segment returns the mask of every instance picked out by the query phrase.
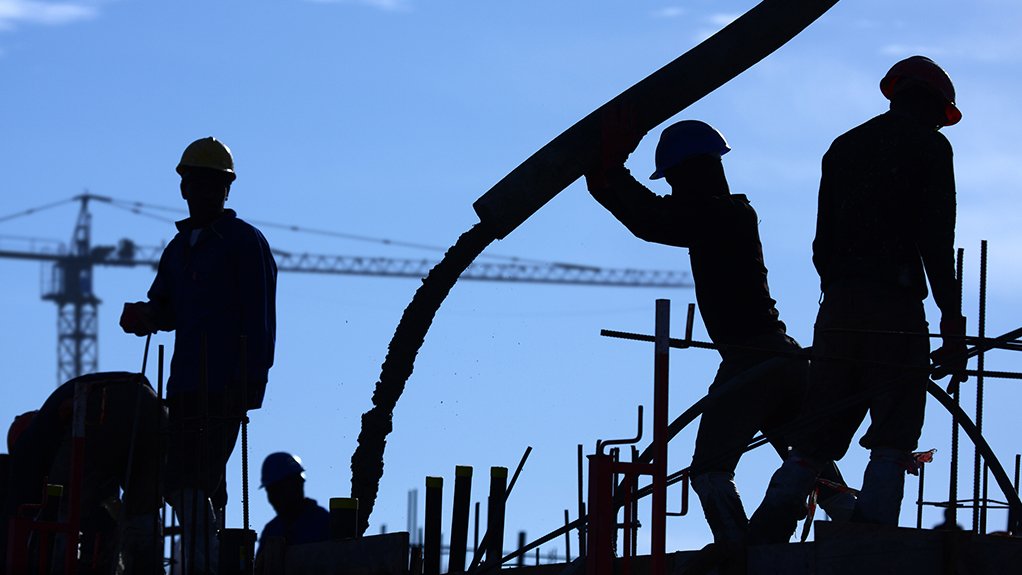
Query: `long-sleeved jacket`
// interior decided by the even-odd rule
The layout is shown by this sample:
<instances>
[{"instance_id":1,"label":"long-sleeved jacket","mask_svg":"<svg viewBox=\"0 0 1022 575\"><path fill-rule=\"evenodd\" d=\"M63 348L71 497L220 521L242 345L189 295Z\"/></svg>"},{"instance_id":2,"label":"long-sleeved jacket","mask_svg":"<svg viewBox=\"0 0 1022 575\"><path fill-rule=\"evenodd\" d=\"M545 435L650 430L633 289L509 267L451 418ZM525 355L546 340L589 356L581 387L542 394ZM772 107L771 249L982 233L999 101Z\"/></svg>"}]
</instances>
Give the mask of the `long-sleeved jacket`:
<instances>
[{"instance_id":1,"label":"long-sleeved jacket","mask_svg":"<svg viewBox=\"0 0 1022 575\"><path fill-rule=\"evenodd\" d=\"M926 276L930 282L937 305L943 313L960 314L954 267L954 236L956 201L951 145L942 134L902 113L891 111L872 119L837 138L823 158L816 237L813 244L813 261L820 275L822 290L843 282L863 282L908 293L922 300L927 296Z\"/></svg>"},{"instance_id":2,"label":"long-sleeved jacket","mask_svg":"<svg viewBox=\"0 0 1022 575\"><path fill-rule=\"evenodd\" d=\"M252 410L261 406L269 369L273 363L275 338L275 297L277 268L268 244L259 230L238 218L233 210L225 210L223 215L205 228L194 230L187 219L177 223L179 232L163 251L156 278L147 294L160 330L175 330L175 346L167 388L168 396L200 389L201 349L204 334L206 343L206 371L208 391L241 394L239 384L241 379L240 336L246 336L246 353L247 407ZM194 231L198 234L193 246L191 240Z\"/></svg>"},{"instance_id":3,"label":"long-sleeved jacket","mask_svg":"<svg viewBox=\"0 0 1022 575\"><path fill-rule=\"evenodd\" d=\"M658 196L636 181L624 167L607 174L607 186L590 190L594 197L638 238L655 243L688 248L697 302L709 336L715 343L738 343L766 333L784 333L785 329L770 295L758 227L757 214L745 196L726 194L715 196Z\"/></svg>"}]
</instances>

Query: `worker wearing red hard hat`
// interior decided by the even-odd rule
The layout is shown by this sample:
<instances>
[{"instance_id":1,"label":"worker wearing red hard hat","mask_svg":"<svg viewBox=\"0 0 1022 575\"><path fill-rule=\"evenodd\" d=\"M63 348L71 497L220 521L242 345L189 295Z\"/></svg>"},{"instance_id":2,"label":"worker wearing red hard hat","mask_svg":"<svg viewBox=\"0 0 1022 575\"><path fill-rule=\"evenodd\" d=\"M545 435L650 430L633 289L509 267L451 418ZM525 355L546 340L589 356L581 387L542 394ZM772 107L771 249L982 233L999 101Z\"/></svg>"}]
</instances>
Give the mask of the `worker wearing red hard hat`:
<instances>
[{"instance_id":1,"label":"worker wearing red hard hat","mask_svg":"<svg viewBox=\"0 0 1022 575\"><path fill-rule=\"evenodd\" d=\"M162 446L166 429L166 412L148 381L138 373L103 372L85 375L66 382L51 393L39 409L17 417L7 433L10 467L5 492L0 494L0 574L9 562L16 569L25 565L17 556L32 556L31 548L37 543L26 534L7 536L14 517L39 521L67 520L71 491L77 490L81 534L81 549L77 566L66 566L67 572L109 573L118 562L127 573L150 574L163 573L162 554L163 539L158 510L162 507L159 476L163 457ZM84 437L80 484L74 484L72 425L76 390L85 392ZM53 509L40 508L46 484L61 485L62 495Z\"/></svg>"},{"instance_id":2,"label":"worker wearing red hard hat","mask_svg":"<svg viewBox=\"0 0 1022 575\"><path fill-rule=\"evenodd\" d=\"M127 332L142 336L160 330L176 332L167 388L170 433L168 442L166 494L185 531L183 539L188 572L216 571L217 558L216 517L226 503L225 468L235 445L245 413L261 406L274 354L276 267L269 245L260 231L224 207L236 177L233 155L229 148L215 137L205 137L188 144L177 166L181 196L187 203L190 217L176 223L178 232L164 250L155 279L148 292L148 301L125 304L120 326Z\"/></svg>"},{"instance_id":3,"label":"worker wearing red hard hat","mask_svg":"<svg viewBox=\"0 0 1022 575\"><path fill-rule=\"evenodd\" d=\"M642 136L630 132L627 114L611 111L604 115L599 165L585 174L589 190L596 199L639 239L688 249L696 298L709 338L718 346L723 361L709 390L710 399L700 421L691 468L692 483L714 536L716 556L740 561L743 554L733 552L744 545L748 520L733 478L742 453L758 431L764 430L780 454L786 454L788 441L774 429L796 417L807 382L807 361L796 358L801 348L787 333L770 293L758 227L759 217L746 196L730 193L721 158L731 150L721 133L705 122L685 119L664 129L655 153L656 169L650 179L666 179L673 193L660 197L635 180L623 164ZM826 495L827 505L835 516L841 513L834 507L841 498L849 509L851 497ZM834 482L842 482L835 466L829 477Z\"/></svg>"},{"instance_id":4,"label":"worker wearing red hard hat","mask_svg":"<svg viewBox=\"0 0 1022 575\"><path fill-rule=\"evenodd\" d=\"M763 502L751 520L750 539L754 543L787 542L822 462L841 459L868 411L871 424L859 443L871 452L852 520L897 526L906 472L918 472L912 455L921 433L930 365L928 332L923 303L928 294L927 281L941 315L943 346L934 353L934 360L952 372L954 386L965 377L965 321L961 313L954 258L956 198L951 145L938 130L961 120L951 79L934 61L920 55L897 62L880 82L881 93L890 100L890 110L838 137L823 158L816 236L813 245L813 260L821 279L822 301L816 323L807 412L826 415L796 434L791 455L773 477Z\"/></svg>"}]
</instances>

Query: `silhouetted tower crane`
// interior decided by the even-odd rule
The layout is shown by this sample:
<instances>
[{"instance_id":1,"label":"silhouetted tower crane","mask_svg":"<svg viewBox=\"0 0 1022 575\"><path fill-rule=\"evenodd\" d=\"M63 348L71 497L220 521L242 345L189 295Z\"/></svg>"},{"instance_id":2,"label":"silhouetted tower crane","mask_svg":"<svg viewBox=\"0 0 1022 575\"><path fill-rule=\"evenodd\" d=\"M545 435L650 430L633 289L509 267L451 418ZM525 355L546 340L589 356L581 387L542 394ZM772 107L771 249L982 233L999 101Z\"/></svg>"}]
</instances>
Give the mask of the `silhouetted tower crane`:
<instances>
[{"instance_id":1,"label":"silhouetted tower crane","mask_svg":"<svg viewBox=\"0 0 1022 575\"><path fill-rule=\"evenodd\" d=\"M91 221L90 202L116 203L110 198L87 193L72 198L80 204L70 247L51 252L33 247L26 250L0 249L0 257L51 262L49 273L44 275L43 298L57 304L57 384L86 373L98 371L98 307L101 301L93 291L93 271L95 266L140 267L157 268L162 248L141 246L128 239L121 239L116 246L93 246L91 242ZM509 263L474 263L461 277L468 280L628 287L692 287L685 272L603 268L560 263L513 262ZM313 273L415 278L423 278L435 263L427 259L411 259L308 254L294 254L274 250L279 271ZM29 210L22 215L39 210Z\"/></svg>"}]
</instances>

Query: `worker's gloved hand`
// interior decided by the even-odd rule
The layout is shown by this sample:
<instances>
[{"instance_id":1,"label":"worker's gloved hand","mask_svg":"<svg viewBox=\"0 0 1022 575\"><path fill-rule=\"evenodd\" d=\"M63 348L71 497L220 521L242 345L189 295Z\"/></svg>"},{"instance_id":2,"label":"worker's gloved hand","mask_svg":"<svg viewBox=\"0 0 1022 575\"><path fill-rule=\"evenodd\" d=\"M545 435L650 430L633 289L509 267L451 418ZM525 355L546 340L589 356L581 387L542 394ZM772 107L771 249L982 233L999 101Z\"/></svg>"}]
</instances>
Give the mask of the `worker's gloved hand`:
<instances>
[{"instance_id":1,"label":"worker's gloved hand","mask_svg":"<svg viewBox=\"0 0 1022 575\"><path fill-rule=\"evenodd\" d=\"M959 384L967 380L966 370L967 362L967 348L964 337L966 330L966 319L961 316L943 316L940 323L940 330L943 340L942 346L931 353L931 359L937 368L931 376L935 381L948 375L952 376L948 389L948 393L953 393Z\"/></svg>"},{"instance_id":2,"label":"worker's gloved hand","mask_svg":"<svg viewBox=\"0 0 1022 575\"><path fill-rule=\"evenodd\" d=\"M158 332L158 327L152 317L148 304L144 302L135 302L133 303L125 303L120 320L120 326L126 333L130 333L139 336L143 336Z\"/></svg>"},{"instance_id":3,"label":"worker's gloved hand","mask_svg":"<svg viewBox=\"0 0 1022 575\"><path fill-rule=\"evenodd\" d=\"M625 162L646 134L637 129L634 108L624 103L615 103L604 107L600 115L600 146L599 155L595 164L586 173L587 186L591 190L603 188L610 184L607 175L615 170L623 168Z\"/></svg>"}]
</instances>

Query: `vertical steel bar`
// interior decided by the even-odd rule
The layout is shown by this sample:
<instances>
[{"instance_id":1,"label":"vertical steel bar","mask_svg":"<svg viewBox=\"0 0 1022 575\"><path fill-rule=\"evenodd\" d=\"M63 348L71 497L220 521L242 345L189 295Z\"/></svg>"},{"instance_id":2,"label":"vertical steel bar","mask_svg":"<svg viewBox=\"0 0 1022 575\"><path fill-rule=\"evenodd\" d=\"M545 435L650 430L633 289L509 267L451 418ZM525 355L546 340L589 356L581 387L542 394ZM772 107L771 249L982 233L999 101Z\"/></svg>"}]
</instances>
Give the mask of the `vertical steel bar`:
<instances>
[{"instance_id":1,"label":"vertical steel bar","mask_svg":"<svg viewBox=\"0 0 1022 575\"><path fill-rule=\"evenodd\" d=\"M919 466L919 478L917 502L917 529L922 529L923 508L924 494L925 468L926 468L924 463Z\"/></svg>"},{"instance_id":2,"label":"vertical steel bar","mask_svg":"<svg viewBox=\"0 0 1022 575\"><path fill-rule=\"evenodd\" d=\"M474 515L475 519L474 528L474 540L473 553L474 555L478 554L479 550L479 545L480 509L480 502L476 502L474 508Z\"/></svg>"},{"instance_id":3,"label":"vertical steel bar","mask_svg":"<svg viewBox=\"0 0 1022 575\"><path fill-rule=\"evenodd\" d=\"M585 517L585 505L583 492L584 488L584 462L583 445L578 443L577 450L577 476L578 498L578 516L580 519ZM579 557L584 557L587 549L586 542L587 525L584 521L578 528Z\"/></svg>"},{"instance_id":4,"label":"vertical steel bar","mask_svg":"<svg viewBox=\"0 0 1022 575\"><path fill-rule=\"evenodd\" d=\"M425 498L425 534L423 556L423 575L440 575L440 549L443 477L426 477L425 482L426 493Z\"/></svg>"},{"instance_id":5,"label":"vertical steel bar","mask_svg":"<svg viewBox=\"0 0 1022 575\"><path fill-rule=\"evenodd\" d=\"M589 515L589 524L585 565L586 575L613 575L613 540L615 517L612 491L613 487L612 456L597 453L589 456L589 495L588 499Z\"/></svg>"},{"instance_id":6,"label":"vertical steel bar","mask_svg":"<svg viewBox=\"0 0 1022 575\"><path fill-rule=\"evenodd\" d=\"M951 452L949 466L949 489L947 522L951 525L957 525L958 509L958 499L959 451L959 427L956 413L952 413L951 444ZM964 248L957 248L956 270L959 310L962 306L963 282L964 254ZM953 393L953 399L956 406L960 404L960 386L956 386Z\"/></svg>"},{"instance_id":7,"label":"vertical steel bar","mask_svg":"<svg viewBox=\"0 0 1022 575\"><path fill-rule=\"evenodd\" d=\"M157 394L159 405L163 406L164 366L165 346L159 343L158 349L157 384ZM160 524L162 528L162 533L166 533L167 527L166 509L167 505L164 500L160 508ZM162 462L164 458L161 457L161 465L157 480L159 483L159 492L162 496L164 492L163 478L165 473ZM173 550L174 542L174 535L170 536L170 549ZM170 575L174 575L174 563L170 564ZM165 549L165 545L161 545L161 557ZM171 523L172 527L174 521L172 512Z\"/></svg>"},{"instance_id":8,"label":"vertical steel bar","mask_svg":"<svg viewBox=\"0 0 1022 575\"><path fill-rule=\"evenodd\" d=\"M1020 483L1020 470L1022 470L1022 454L1015 454L1015 461L1013 486L1016 493L1019 493ZM1015 510L1009 507L1008 516L1008 526L1006 530L1010 533L1018 523ZM1019 535L1016 533L1011 533L1014 535Z\"/></svg>"},{"instance_id":9,"label":"vertical steel bar","mask_svg":"<svg viewBox=\"0 0 1022 575\"><path fill-rule=\"evenodd\" d=\"M666 547L666 499L668 407L670 312L670 300L658 299L656 303L654 366L654 407L653 428L655 449L654 462L655 467L652 482L651 575L666 575L665 551Z\"/></svg>"},{"instance_id":10,"label":"vertical steel bar","mask_svg":"<svg viewBox=\"0 0 1022 575\"><path fill-rule=\"evenodd\" d=\"M980 532L984 534L987 533L988 492L989 480L988 464L984 461L982 473L982 504L980 528Z\"/></svg>"},{"instance_id":11,"label":"vertical steel bar","mask_svg":"<svg viewBox=\"0 0 1022 575\"><path fill-rule=\"evenodd\" d=\"M620 575L631 575L631 567L630 562L633 552L633 546L634 542L632 537L633 531L632 527L633 507L631 483L632 475L626 472L624 480L622 513L623 517L621 533L622 540L622 547L621 560L619 564L620 570ZM614 483L617 483L616 477Z\"/></svg>"},{"instance_id":12,"label":"vertical steel bar","mask_svg":"<svg viewBox=\"0 0 1022 575\"><path fill-rule=\"evenodd\" d=\"M978 334L980 338L985 337L986 290L987 268L987 240L981 240L980 273ZM973 532L980 532L981 499L981 454L977 448L974 459L973 498L973 515L972 528ZM982 435L983 425L984 382L983 374L984 366L984 353L980 352L977 357L976 394L976 425L978 432Z\"/></svg>"},{"instance_id":13,"label":"vertical steel bar","mask_svg":"<svg viewBox=\"0 0 1022 575\"><path fill-rule=\"evenodd\" d=\"M490 472L490 490L488 502L486 541L486 562L499 569L503 555L504 526L508 471L506 467L493 466Z\"/></svg>"},{"instance_id":14,"label":"vertical steel bar","mask_svg":"<svg viewBox=\"0 0 1022 575\"><path fill-rule=\"evenodd\" d=\"M417 499L418 489L413 489L408 491L407 510L407 528L409 535L410 544L415 545L422 543L416 537L418 531L417 510Z\"/></svg>"},{"instance_id":15,"label":"vertical steel bar","mask_svg":"<svg viewBox=\"0 0 1022 575\"><path fill-rule=\"evenodd\" d=\"M526 546L526 531L518 531L518 541L517 548L519 551ZM523 553L517 557L516 562L516 567L520 568L525 566L525 554Z\"/></svg>"},{"instance_id":16,"label":"vertical steel bar","mask_svg":"<svg viewBox=\"0 0 1022 575\"><path fill-rule=\"evenodd\" d=\"M247 388L248 384L247 361L247 336L241 335L239 343L240 347L241 391L241 405L237 407L241 419L242 465L242 491L243 525L244 530L248 531L250 527L249 504L250 506L248 476L249 476L247 419Z\"/></svg>"},{"instance_id":17,"label":"vertical steel bar","mask_svg":"<svg viewBox=\"0 0 1022 575\"><path fill-rule=\"evenodd\" d=\"M634 476L633 480L630 484L629 491L629 495L634 502L632 506L631 521L631 539L633 543L632 552L632 557L637 556L637 545L639 524L638 515L638 509L639 509L637 492L638 486L638 476ZM639 462L640 458L638 448L632 445L631 450L632 454L631 459L632 462Z\"/></svg>"},{"instance_id":18,"label":"vertical steel bar","mask_svg":"<svg viewBox=\"0 0 1022 575\"><path fill-rule=\"evenodd\" d=\"M468 466L456 466L452 516L452 522L448 560L448 573L459 573L464 572L465 568L467 537L470 507L472 472L473 468Z\"/></svg>"},{"instance_id":19,"label":"vertical steel bar","mask_svg":"<svg viewBox=\"0 0 1022 575\"><path fill-rule=\"evenodd\" d=\"M566 529L565 534L565 562L570 564L571 560L571 539L570 534ZM569 509L564 509L564 515L565 527L567 527L570 523ZM1017 480L1016 483L1017 486Z\"/></svg>"},{"instance_id":20,"label":"vertical steel bar","mask_svg":"<svg viewBox=\"0 0 1022 575\"><path fill-rule=\"evenodd\" d=\"M86 420L88 401L88 389L85 383L78 380L75 384L72 408L72 445L71 478L69 488L69 505L68 522L64 552L64 569L72 571L76 564L76 560L79 540L79 529L81 517L81 507L85 459Z\"/></svg>"}]
</instances>

